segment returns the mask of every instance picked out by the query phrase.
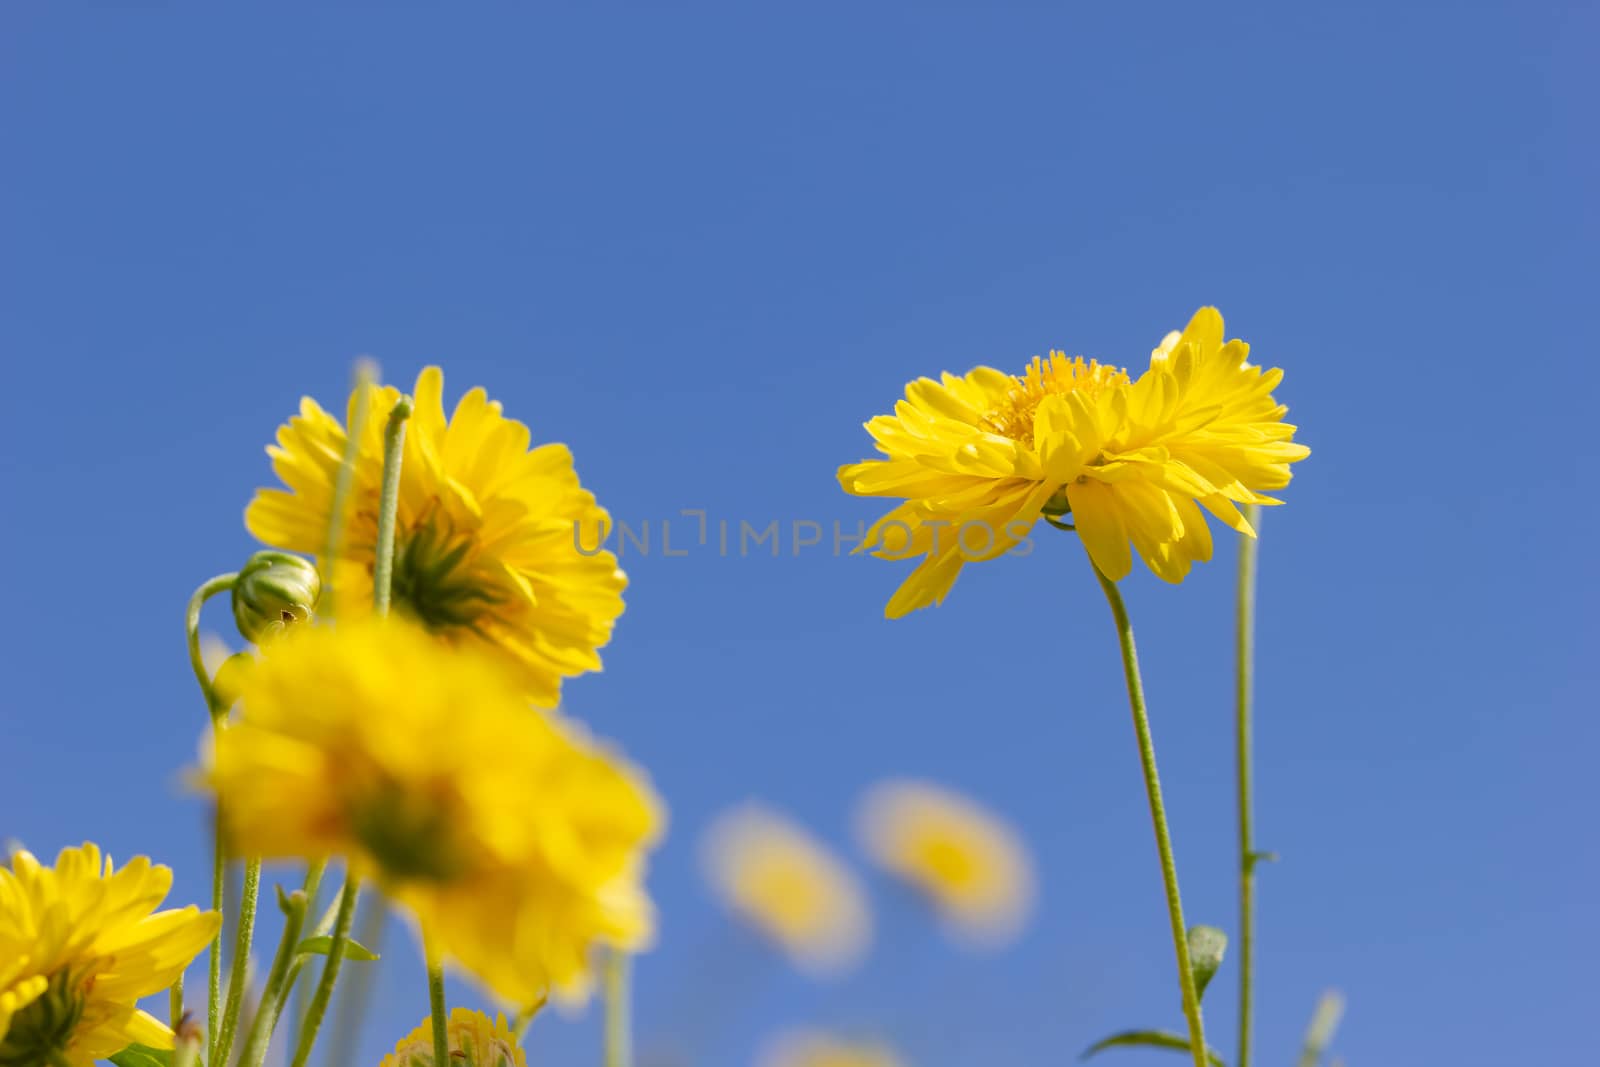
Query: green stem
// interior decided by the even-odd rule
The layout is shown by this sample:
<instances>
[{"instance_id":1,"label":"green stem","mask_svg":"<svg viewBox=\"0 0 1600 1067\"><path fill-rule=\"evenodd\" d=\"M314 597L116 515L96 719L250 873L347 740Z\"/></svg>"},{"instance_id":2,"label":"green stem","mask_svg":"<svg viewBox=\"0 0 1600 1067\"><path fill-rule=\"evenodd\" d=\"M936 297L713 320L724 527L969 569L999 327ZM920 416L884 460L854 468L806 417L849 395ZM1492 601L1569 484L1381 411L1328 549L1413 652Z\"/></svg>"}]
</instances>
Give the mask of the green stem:
<instances>
[{"instance_id":1,"label":"green stem","mask_svg":"<svg viewBox=\"0 0 1600 1067\"><path fill-rule=\"evenodd\" d=\"M186 637L191 665L205 700L208 712L215 723L226 709L217 707L217 699L209 672L204 663L200 648L199 631L200 614L204 603L212 597L232 590L238 576L235 572L215 576L203 583L194 591L187 605L186 618Z\"/></svg>"},{"instance_id":2,"label":"green stem","mask_svg":"<svg viewBox=\"0 0 1600 1067\"><path fill-rule=\"evenodd\" d=\"M1097 577L1107 598L1115 621L1150 812L1158 849L1191 1051L1196 1067L1208 1067L1208 1055L1198 997L1196 992L1176 869L1133 634L1124 603L1116 584L1095 568Z\"/></svg>"},{"instance_id":3,"label":"green stem","mask_svg":"<svg viewBox=\"0 0 1600 1067\"><path fill-rule=\"evenodd\" d=\"M1336 990L1328 990L1320 997L1305 1035L1297 1067L1315 1067L1320 1062L1340 1023L1344 1009L1344 996Z\"/></svg>"},{"instance_id":4,"label":"green stem","mask_svg":"<svg viewBox=\"0 0 1600 1067\"><path fill-rule=\"evenodd\" d=\"M209 1062L226 1065L231 1054L239 1017L245 996L245 984L259 892L261 860L252 858L246 863L238 917L234 950L231 964L227 998L221 1028Z\"/></svg>"},{"instance_id":5,"label":"green stem","mask_svg":"<svg viewBox=\"0 0 1600 1067\"><path fill-rule=\"evenodd\" d=\"M605 987L605 1032L604 1061L605 1067L631 1067L632 1059L629 1002L629 958L623 951L612 949L607 954L604 977Z\"/></svg>"},{"instance_id":6,"label":"green stem","mask_svg":"<svg viewBox=\"0 0 1600 1067\"><path fill-rule=\"evenodd\" d=\"M403 395L390 411L384 430L384 456L378 518L376 552L374 568L374 610L377 615L387 615L390 606L399 489L406 421L412 413L412 400Z\"/></svg>"},{"instance_id":7,"label":"green stem","mask_svg":"<svg viewBox=\"0 0 1600 1067\"><path fill-rule=\"evenodd\" d=\"M225 709L219 709L211 677L201 655L199 629L201 611L206 601L221 593L231 591L238 577L236 571L212 577L200 585L191 596L186 609L186 641L191 665L202 693L215 735L223 728ZM218 1031L221 1008L221 964L220 949L222 933L220 927L211 944L208 966L207 1023L208 1043L215 1041ZM223 889L225 878L225 861L222 823L219 805L215 820L213 858L212 909L220 914L223 910Z\"/></svg>"},{"instance_id":8,"label":"green stem","mask_svg":"<svg viewBox=\"0 0 1600 1067\"><path fill-rule=\"evenodd\" d=\"M450 1064L450 1060L445 993L443 973L433 948L424 933L424 951L427 973L434 1059L434 1064Z\"/></svg>"},{"instance_id":9,"label":"green stem","mask_svg":"<svg viewBox=\"0 0 1600 1067\"><path fill-rule=\"evenodd\" d=\"M176 1032L181 1024L184 1012L184 974L180 972L177 978L169 990L169 1025Z\"/></svg>"},{"instance_id":10,"label":"green stem","mask_svg":"<svg viewBox=\"0 0 1600 1067\"><path fill-rule=\"evenodd\" d=\"M1239 860L1239 1025L1236 1067L1249 1067L1252 1040L1253 984L1255 927L1255 868L1257 859L1253 837L1253 747L1252 716L1254 697L1254 640L1258 537L1241 536L1239 550L1236 601L1236 755ZM1260 506L1246 505L1245 518L1260 535Z\"/></svg>"},{"instance_id":11,"label":"green stem","mask_svg":"<svg viewBox=\"0 0 1600 1067\"><path fill-rule=\"evenodd\" d=\"M323 861L314 861L308 869L303 888L290 897L278 948L274 956L258 1007L239 1057L240 1067L259 1067L264 1061L269 1043L280 1016L287 985L298 972L298 963L295 950L300 942L306 916L316 893L325 865Z\"/></svg>"},{"instance_id":12,"label":"green stem","mask_svg":"<svg viewBox=\"0 0 1600 1067\"><path fill-rule=\"evenodd\" d=\"M340 989L334 1012L334 1027L324 1061L334 1067L343 1067L358 1060L357 1039L361 1033L370 1004L375 968L365 967L357 969ZM357 941L376 954L380 954L388 910L386 898L379 893L369 895L359 916Z\"/></svg>"},{"instance_id":13,"label":"green stem","mask_svg":"<svg viewBox=\"0 0 1600 1067\"><path fill-rule=\"evenodd\" d=\"M339 900L338 910L331 941L318 985L307 1010L307 1017L290 1067L306 1067L342 964L359 895L359 881L348 873Z\"/></svg>"},{"instance_id":14,"label":"green stem","mask_svg":"<svg viewBox=\"0 0 1600 1067\"><path fill-rule=\"evenodd\" d=\"M357 361L354 377L354 404L340 466L335 480L321 558L323 586L319 612L330 619L335 616L335 572L346 519L346 508L354 480L354 469L370 408L370 387L376 384L377 371L369 359Z\"/></svg>"}]
</instances>

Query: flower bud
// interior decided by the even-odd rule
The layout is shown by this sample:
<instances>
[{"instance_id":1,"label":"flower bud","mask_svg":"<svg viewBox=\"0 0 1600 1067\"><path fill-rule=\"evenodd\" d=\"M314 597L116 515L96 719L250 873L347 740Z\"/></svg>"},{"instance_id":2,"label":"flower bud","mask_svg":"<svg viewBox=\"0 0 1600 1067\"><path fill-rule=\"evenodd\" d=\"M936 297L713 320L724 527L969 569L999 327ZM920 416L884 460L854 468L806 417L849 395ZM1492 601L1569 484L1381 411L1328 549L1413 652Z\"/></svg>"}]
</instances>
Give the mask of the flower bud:
<instances>
[{"instance_id":1,"label":"flower bud","mask_svg":"<svg viewBox=\"0 0 1600 1067\"><path fill-rule=\"evenodd\" d=\"M321 589L321 579L314 565L303 557L275 551L262 551L254 554L240 572L232 590L232 604L235 621L242 636L258 645L269 641L290 626L311 620Z\"/></svg>"}]
</instances>

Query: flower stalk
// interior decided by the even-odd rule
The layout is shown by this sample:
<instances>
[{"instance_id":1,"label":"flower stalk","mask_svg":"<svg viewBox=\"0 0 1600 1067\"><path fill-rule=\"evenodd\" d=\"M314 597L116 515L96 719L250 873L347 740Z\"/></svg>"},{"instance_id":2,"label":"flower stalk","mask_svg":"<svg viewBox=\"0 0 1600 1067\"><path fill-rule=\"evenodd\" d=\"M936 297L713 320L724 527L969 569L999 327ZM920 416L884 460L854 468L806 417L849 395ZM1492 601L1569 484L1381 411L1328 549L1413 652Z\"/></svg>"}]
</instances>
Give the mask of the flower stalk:
<instances>
[{"instance_id":1,"label":"flower stalk","mask_svg":"<svg viewBox=\"0 0 1600 1067\"><path fill-rule=\"evenodd\" d=\"M347 505L354 480L355 467L369 412L371 388L377 382L377 368L371 360L363 359L357 362L355 370L353 409L343 454L335 479L322 552L319 557L328 573L324 575L323 612L331 618L335 610L334 561L338 559L345 524Z\"/></svg>"},{"instance_id":2,"label":"flower stalk","mask_svg":"<svg viewBox=\"0 0 1600 1067\"><path fill-rule=\"evenodd\" d=\"M450 1064L447 1023L447 1012L442 968L438 961L436 952L431 944L425 944L425 955L428 985L434 1064Z\"/></svg>"},{"instance_id":3,"label":"flower stalk","mask_svg":"<svg viewBox=\"0 0 1600 1067\"><path fill-rule=\"evenodd\" d=\"M186 641L190 662L204 699L214 734L222 728L225 709L220 708L211 677L201 654L199 635L200 615L205 602L213 597L232 590L238 576L235 571L215 576L202 583L191 596L186 609ZM218 1033L221 1013L221 928L211 943L208 965L207 1020L208 1043L213 1043L208 1052L212 1051ZM212 909L222 914L225 877L224 843L221 818L219 809L215 814L212 881ZM214 1056L208 1055L208 1061L214 1062Z\"/></svg>"},{"instance_id":4,"label":"flower stalk","mask_svg":"<svg viewBox=\"0 0 1600 1067\"><path fill-rule=\"evenodd\" d=\"M379 616L387 614L390 606L400 478L406 422L412 413L412 400L403 395L390 412L384 429L384 459L380 494L374 574L374 610Z\"/></svg>"},{"instance_id":5,"label":"flower stalk","mask_svg":"<svg viewBox=\"0 0 1600 1067\"><path fill-rule=\"evenodd\" d=\"M1254 635L1258 542L1257 537L1240 537L1236 597L1236 759L1239 867L1239 1016L1236 1067L1248 1067L1252 1045L1255 914L1255 867L1258 860L1253 838L1253 769ZM1245 517L1259 537L1260 507L1247 504Z\"/></svg>"},{"instance_id":6,"label":"flower stalk","mask_svg":"<svg viewBox=\"0 0 1600 1067\"><path fill-rule=\"evenodd\" d=\"M224 1013L210 1061L219 1064L226 1064L230 1056L244 999L246 974L252 941L259 891L261 860L253 857L246 863L242 888L235 943Z\"/></svg>"},{"instance_id":7,"label":"flower stalk","mask_svg":"<svg viewBox=\"0 0 1600 1067\"><path fill-rule=\"evenodd\" d=\"M629 959L626 953L617 949L607 951L604 974L605 994L605 1026L604 1067L632 1067L631 1034L629 996Z\"/></svg>"},{"instance_id":8,"label":"flower stalk","mask_svg":"<svg viewBox=\"0 0 1600 1067\"><path fill-rule=\"evenodd\" d=\"M1096 574L1110 606L1116 627L1149 807L1159 855L1191 1052L1196 1067L1208 1067L1208 1058L1199 1000L1195 984L1175 863L1131 623L1117 585L1096 567Z\"/></svg>"},{"instance_id":9,"label":"flower stalk","mask_svg":"<svg viewBox=\"0 0 1600 1067\"><path fill-rule=\"evenodd\" d=\"M303 1067L308 1062L329 1003L344 957L359 896L359 880L348 874L339 899L337 913L326 960L317 986L307 1010L307 1014L291 1067Z\"/></svg>"},{"instance_id":10,"label":"flower stalk","mask_svg":"<svg viewBox=\"0 0 1600 1067\"><path fill-rule=\"evenodd\" d=\"M375 563L374 610L377 615L386 615L389 610L398 501L405 423L412 411L411 398L402 396L389 413L384 432L384 462L381 486ZM359 896L359 881L347 872L339 903L327 956L317 987L310 1003L291 1067L304 1067L310 1056L342 965Z\"/></svg>"}]
</instances>

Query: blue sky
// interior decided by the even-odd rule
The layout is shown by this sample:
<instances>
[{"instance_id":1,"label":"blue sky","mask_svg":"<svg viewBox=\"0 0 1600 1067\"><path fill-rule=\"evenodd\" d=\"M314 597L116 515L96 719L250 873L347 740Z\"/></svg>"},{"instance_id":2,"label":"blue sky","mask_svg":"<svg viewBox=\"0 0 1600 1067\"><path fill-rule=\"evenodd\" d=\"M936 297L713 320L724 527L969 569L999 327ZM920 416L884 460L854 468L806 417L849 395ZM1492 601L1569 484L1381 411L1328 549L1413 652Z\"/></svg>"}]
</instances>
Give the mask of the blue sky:
<instances>
[{"instance_id":1,"label":"blue sky","mask_svg":"<svg viewBox=\"0 0 1600 1067\"><path fill-rule=\"evenodd\" d=\"M1593 300L1596 276L1593 6L1509 4L1269 6L1202 13L1187 5L841 7L403 11L60 10L9 4L0 36L0 297L5 686L0 687L0 829L42 854L86 838L174 865L179 901L207 895L203 809L178 783L202 724L178 620L192 586L252 551L241 509L270 475L262 447L305 392L338 404L354 357L370 352L397 384L440 361L449 399L480 383L545 440L567 441L603 504L632 525L704 507L713 519L854 524L878 509L838 492L834 467L870 453L862 421L889 408L908 378L985 363L1011 368L1052 347L1135 364L1200 304L1217 303L1260 362L1287 368L1281 395L1314 452L1264 526L1257 835L1284 858L1261 872L1259 1053L1287 1061L1320 989L1338 985L1350 1000L1338 1047L1353 1064L1575 1062L1594 1000L1595 575ZM744 1065L766 1032L813 1022L888 1033L916 1064L1060 1063L1109 1030L1180 1023L1155 860L1109 620L1078 545L1060 534L1026 557L968 570L944 608L890 624L880 614L903 566L788 547L778 556L629 556L632 588L603 672L568 686L569 708L648 765L674 816L651 882L664 917L659 948L638 965L640 1043L648 1048L737 984L745 992L698 1062ZM790 976L728 932L698 881L695 837L713 812L752 795L794 813L844 849L861 789L888 774L926 775L972 793L1017 821L1038 854L1044 904L1022 945L985 958L948 950L882 886L879 947L865 971L835 987ZM1124 584L1140 640L1190 919L1234 926L1229 552L1174 589L1141 572ZM363 1062L372 1062L426 1010L412 943L393 935ZM539 1063L594 1061L594 1013L535 1027ZM1227 964L1207 1000L1215 1044L1232 1052L1235 974Z\"/></svg>"}]
</instances>

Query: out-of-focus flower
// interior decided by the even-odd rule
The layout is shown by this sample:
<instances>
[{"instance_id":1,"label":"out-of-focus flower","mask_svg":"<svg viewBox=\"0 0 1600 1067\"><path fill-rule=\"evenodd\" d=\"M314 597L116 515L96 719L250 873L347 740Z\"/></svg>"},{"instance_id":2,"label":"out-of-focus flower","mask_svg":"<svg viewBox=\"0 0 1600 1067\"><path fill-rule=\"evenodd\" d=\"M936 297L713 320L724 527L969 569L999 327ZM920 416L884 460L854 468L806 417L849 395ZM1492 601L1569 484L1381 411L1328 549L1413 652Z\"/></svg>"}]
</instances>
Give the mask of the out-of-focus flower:
<instances>
[{"instance_id":1,"label":"out-of-focus flower","mask_svg":"<svg viewBox=\"0 0 1600 1067\"><path fill-rule=\"evenodd\" d=\"M391 898L418 918L423 938L510 1003L526 1007L552 988L567 999L588 990L591 948L599 943L636 951L651 937L654 916L642 882L646 851L660 835L664 812L638 772L591 741L576 725L529 708L501 662L472 650L448 648L402 618L368 619L298 629L270 645L243 681L238 721L217 739L211 777L237 850L266 858L344 856L355 876L376 879Z\"/></svg>"},{"instance_id":2,"label":"out-of-focus flower","mask_svg":"<svg viewBox=\"0 0 1600 1067\"><path fill-rule=\"evenodd\" d=\"M774 1041L760 1059L760 1067L902 1067L902 1062L888 1046L872 1041L852 1040L817 1031L803 1031L783 1035Z\"/></svg>"},{"instance_id":3,"label":"out-of-focus flower","mask_svg":"<svg viewBox=\"0 0 1600 1067\"><path fill-rule=\"evenodd\" d=\"M1291 480L1290 464L1309 455L1309 448L1291 441L1296 428L1282 421L1287 410L1271 396L1283 373L1248 364L1248 344L1224 340L1223 317L1213 308L1201 308L1182 332L1167 335L1136 382L1122 369L1054 352L1015 376L988 367L911 382L893 414L878 416L865 425L885 458L842 466L837 474L844 490L857 495L901 498L905 501L878 521L856 549L887 558L925 557L885 607L890 618L943 601L966 561L998 558L1025 542L1039 517L1074 525L1094 565L1112 581L1125 577L1131 568L1130 543L1154 573L1168 582L1182 582L1192 562L1210 559L1213 544L1202 507L1241 533L1254 534L1235 503L1277 504L1261 491L1281 489Z\"/></svg>"},{"instance_id":4,"label":"out-of-focus flower","mask_svg":"<svg viewBox=\"0 0 1600 1067\"><path fill-rule=\"evenodd\" d=\"M1001 944L1018 934L1032 907L1034 882L1031 859L1019 836L1004 822L969 799L937 786L922 782L900 781L879 784L866 795L858 815L862 843L874 861L924 894L961 935L984 944Z\"/></svg>"},{"instance_id":5,"label":"out-of-focus flower","mask_svg":"<svg viewBox=\"0 0 1600 1067\"><path fill-rule=\"evenodd\" d=\"M135 1007L140 998L165 990L214 937L220 925L219 915L192 907L156 911L171 888L172 871L140 855L119 870L91 843L61 851L53 867L45 867L24 850L12 855L10 868L0 864L0 1065L42 1065L61 1059L75 1067L88 1067L134 1043L170 1050L174 1037L168 1026Z\"/></svg>"},{"instance_id":6,"label":"out-of-focus flower","mask_svg":"<svg viewBox=\"0 0 1600 1067\"><path fill-rule=\"evenodd\" d=\"M784 817L752 802L724 814L709 828L703 845L707 877L728 908L773 940L805 971L820 974L842 971L859 960L870 938L871 922L865 895L848 868L808 832Z\"/></svg>"},{"instance_id":7,"label":"out-of-focus flower","mask_svg":"<svg viewBox=\"0 0 1600 1067\"><path fill-rule=\"evenodd\" d=\"M449 1067L527 1067L526 1057L502 1014L492 1020L481 1012L458 1007L451 1010L447 1023L450 1058ZM425 1018L417 1028L396 1044L395 1051L382 1060L379 1067L435 1067L431 1018Z\"/></svg>"},{"instance_id":8,"label":"out-of-focus flower","mask_svg":"<svg viewBox=\"0 0 1600 1067\"><path fill-rule=\"evenodd\" d=\"M239 573L232 589L232 609L239 632L247 640L259 645L280 635L286 628L312 620L321 592L321 578L315 566L304 558L286 552L262 551L254 553Z\"/></svg>"},{"instance_id":9,"label":"out-of-focus flower","mask_svg":"<svg viewBox=\"0 0 1600 1067\"><path fill-rule=\"evenodd\" d=\"M549 443L530 450L530 430L505 416L480 388L467 392L446 421L440 368L428 367L418 377L405 442L399 493L393 590L393 607L451 643L484 645L511 664L526 696L542 707L558 705L561 679L601 668L598 652L609 640L627 582L612 553L597 548L609 531L609 517L579 481L567 446ZM307 397L268 450L285 489L259 489L245 516L251 534L271 545L308 553L323 552L336 482L347 440L345 426ZM395 388L366 385L371 412L358 441L345 535L332 570L341 618L365 612L372 599L384 417L401 395ZM359 396L352 394L349 410L357 411Z\"/></svg>"}]
</instances>

